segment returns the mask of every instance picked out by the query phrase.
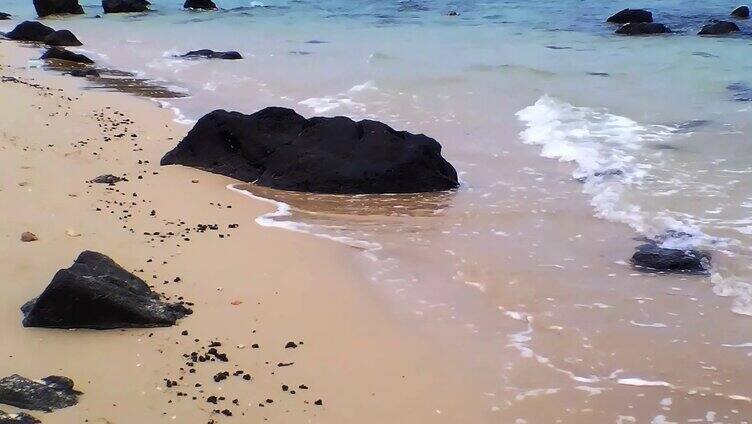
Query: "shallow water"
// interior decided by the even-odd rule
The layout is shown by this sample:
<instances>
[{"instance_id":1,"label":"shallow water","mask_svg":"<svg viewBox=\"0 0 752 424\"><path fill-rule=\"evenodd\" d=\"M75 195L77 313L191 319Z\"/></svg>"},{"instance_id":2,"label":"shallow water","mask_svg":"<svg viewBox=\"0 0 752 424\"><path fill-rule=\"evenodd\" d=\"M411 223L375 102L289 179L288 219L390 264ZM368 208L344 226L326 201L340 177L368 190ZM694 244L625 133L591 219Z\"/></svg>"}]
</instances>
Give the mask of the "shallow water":
<instances>
[{"instance_id":1,"label":"shallow water","mask_svg":"<svg viewBox=\"0 0 752 424\"><path fill-rule=\"evenodd\" d=\"M464 183L459 192L416 196L309 196L245 187L257 195L289 204L258 223L318 234L362 249L363 268L400 313L415 315L418 329L449 340L470 366L489 376L488 387L478 391L500 417L538 422L682 422L694 418L740 423L752 415L748 362L752 352L749 321L752 310L752 98L751 21L740 21L744 33L730 38L702 38L693 34L710 18L723 18L737 5L719 1L646 1L641 4L678 33L664 37L627 38L613 36L614 27L603 22L608 15L630 4L624 2L560 1L554 4L516 1L279 1L257 2L220 0L221 12L185 12L177 1L156 0L151 14L91 17L100 11L93 1L83 1L89 16L47 20L52 27L72 29L86 45L82 47L106 67L131 71L191 96L169 101L187 122L216 107L251 112L268 105L290 106L303 114L381 119L398 129L427 133L442 143L445 155L457 168ZM710 250L715 260L711 277L651 276L634 272L627 263L639 236L655 237L670 230L688 234L667 243ZM201 48L241 51L245 61L178 60L174 55ZM26 1L8 0L2 7L22 19L34 15ZM456 9L461 16L444 15Z\"/></svg>"}]
</instances>

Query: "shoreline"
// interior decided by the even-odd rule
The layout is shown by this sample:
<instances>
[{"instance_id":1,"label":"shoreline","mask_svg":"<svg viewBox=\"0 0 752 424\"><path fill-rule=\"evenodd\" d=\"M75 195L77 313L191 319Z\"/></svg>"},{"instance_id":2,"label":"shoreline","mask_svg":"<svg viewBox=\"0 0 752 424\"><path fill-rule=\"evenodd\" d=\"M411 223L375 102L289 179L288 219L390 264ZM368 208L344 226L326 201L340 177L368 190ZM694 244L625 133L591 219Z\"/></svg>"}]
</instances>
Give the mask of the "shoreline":
<instances>
[{"instance_id":1,"label":"shoreline","mask_svg":"<svg viewBox=\"0 0 752 424\"><path fill-rule=\"evenodd\" d=\"M0 375L18 373L34 379L56 374L69 376L83 393L79 405L49 414L35 414L46 423L143 421L147 422L222 422L234 419L211 411L226 408L236 416L313 422L382 422L404 419L416 422L488 421L490 411L467 374L442 366L446 358L416 339L389 314L349 261L346 247L303 235L257 226L253 220L271 209L260 202L245 200L225 188L232 180L187 168L157 166L162 153L173 146L189 128L173 124L171 113L132 96L80 89L72 78L23 68L26 55L18 46L1 42L2 73L22 83L0 83L3 102L2 191L6 219L0 226L4 241L0 252L11 265L0 270L4 343L0 354L7 358L0 366ZM21 328L19 306L41 292L57 269L67 267L82 249L101 251L173 299L180 297L195 304L194 313L171 328L113 331L63 331ZM231 362L224 364L204 364L189 372L183 355L203 349L210 340L220 341ZM235 378L218 384L211 381L215 372L241 369L253 376L251 383ZM129 179L112 187L84 182L107 172ZM284 392L280 387L295 384L310 388L294 396ZM17 239L23 231L32 231L40 240L25 244ZM219 406L205 403L209 395L224 395L227 399ZM283 348L288 341L305 342L293 351ZM217 224L219 232L197 230L205 224ZM166 388L164 379L179 381L178 387ZM170 230L186 238L163 236ZM280 369L276 363L296 363Z\"/></svg>"}]
</instances>

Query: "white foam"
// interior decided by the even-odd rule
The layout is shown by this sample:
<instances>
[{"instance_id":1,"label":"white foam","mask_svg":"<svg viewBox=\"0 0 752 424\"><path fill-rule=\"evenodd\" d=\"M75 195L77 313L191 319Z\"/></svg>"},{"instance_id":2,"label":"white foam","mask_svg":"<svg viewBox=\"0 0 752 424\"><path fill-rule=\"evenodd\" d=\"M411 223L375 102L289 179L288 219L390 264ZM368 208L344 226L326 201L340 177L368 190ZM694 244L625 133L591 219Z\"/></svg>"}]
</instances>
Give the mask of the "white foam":
<instances>
[{"instance_id":1,"label":"white foam","mask_svg":"<svg viewBox=\"0 0 752 424\"><path fill-rule=\"evenodd\" d=\"M275 205L276 211L264 214L256 218L255 222L260 225L266 227L278 228L307 234L333 241L362 250L367 253L370 253L382 249L381 245L377 243L343 236L335 236L325 233L317 232L315 226L300 222L289 220L279 219L291 216L291 206L285 203L257 196L245 190L239 189L233 183L226 187L232 191L251 198Z\"/></svg>"},{"instance_id":2,"label":"white foam","mask_svg":"<svg viewBox=\"0 0 752 424\"><path fill-rule=\"evenodd\" d=\"M664 328L668 326L667 325L662 323L640 323L633 320L630 320L630 324L640 327L660 328Z\"/></svg>"},{"instance_id":3,"label":"white foam","mask_svg":"<svg viewBox=\"0 0 752 424\"><path fill-rule=\"evenodd\" d=\"M361 84L356 84L345 92L334 95L318 97L313 97L300 101L299 104L311 108L315 114L323 114L337 110L350 115L365 115L367 111L367 107L365 103L355 100L354 97L364 95L370 92L377 92L379 89L373 81L367 81Z\"/></svg>"},{"instance_id":4,"label":"white foam","mask_svg":"<svg viewBox=\"0 0 752 424\"><path fill-rule=\"evenodd\" d=\"M159 99L152 99L158 103L161 108L166 108L171 110L175 116L174 122L184 125L193 125L198 121L189 119L184 115L180 109L174 106L169 102Z\"/></svg>"},{"instance_id":5,"label":"white foam","mask_svg":"<svg viewBox=\"0 0 752 424\"><path fill-rule=\"evenodd\" d=\"M623 378L617 380L618 385L619 384L633 386L659 387L674 387L673 385L667 382L663 381L653 381L647 380L640 378Z\"/></svg>"}]
</instances>

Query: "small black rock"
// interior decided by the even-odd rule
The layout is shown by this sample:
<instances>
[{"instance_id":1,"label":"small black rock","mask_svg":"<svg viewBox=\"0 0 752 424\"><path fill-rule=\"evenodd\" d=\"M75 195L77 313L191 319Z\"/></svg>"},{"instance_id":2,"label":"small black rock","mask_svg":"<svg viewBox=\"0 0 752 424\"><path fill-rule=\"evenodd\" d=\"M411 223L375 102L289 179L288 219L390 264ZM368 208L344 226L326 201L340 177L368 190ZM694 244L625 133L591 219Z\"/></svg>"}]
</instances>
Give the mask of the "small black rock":
<instances>
[{"instance_id":1,"label":"small black rock","mask_svg":"<svg viewBox=\"0 0 752 424\"><path fill-rule=\"evenodd\" d=\"M78 404L78 396L82 393L73 389L74 382L66 377L52 376L44 378L38 382L15 374L7 377L0 379L0 403L9 405L24 409L43 411L49 412L53 410L72 406Z\"/></svg>"},{"instance_id":2,"label":"small black rock","mask_svg":"<svg viewBox=\"0 0 752 424\"><path fill-rule=\"evenodd\" d=\"M186 0L184 4L184 8L188 9L217 10L216 4L211 0Z\"/></svg>"},{"instance_id":3,"label":"small black rock","mask_svg":"<svg viewBox=\"0 0 752 424\"><path fill-rule=\"evenodd\" d=\"M10 14L6 13L0 12L0 20L10 20L12 16Z\"/></svg>"},{"instance_id":4,"label":"small black rock","mask_svg":"<svg viewBox=\"0 0 752 424\"><path fill-rule=\"evenodd\" d=\"M82 64L92 64L95 62L84 55L75 53L63 48L55 47L51 47L39 58L45 60L55 60L75 63Z\"/></svg>"},{"instance_id":5,"label":"small black rock","mask_svg":"<svg viewBox=\"0 0 752 424\"><path fill-rule=\"evenodd\" d=\"M102 0L102 6L104 10L104 13L120 13L143 12L148 11L148 7L151 3L147 0Z\"/></svg>"},{"instance_id":6,"label":"small black rock","mask_svg":"<svg viewBox=\"0 0 752 424\"><path fill-rule=\"evenodd\" d=\"M118 177L111 174L105 174L97 177L89 181L91 183L96 183L112 185L125 180L124 178Z\"/></svg>"},{"instance_id":7,"label":"small black rock","mask_svg":"<svg viewBox=\"0 0 752 424\"><path fill-rule=\"evenodd\" d=\"M47 26L35 21L24 21L16 26L13 30L5 34L6 38L17 41L26 41L43 42L51 34L55 32L55 30Z\"/></svg>"},{"instance_id":8,"label":"small black rock","mask_svg":"<svg viewBox=\"0 0 752 424\"><path fill-rule=\"evenodd\" d=\"M685 273L690 274L707 274L710 267L711 254L695 250L687 250L666 248L660 247L656 242L652 242L638 246L631 260L633 266L639 270L650 272Z\"/></svg>"},{"instance_id":9,"label":"small black rock","mask_svg":"<svg viewBox=\"0 0 752 424\"><path fill-rule=\"evenodd\" d=\"M608 18L607 22L620 24L633 23L648 23L653 22L653 17L651 12L646 10L640 9L624 9Z\"/></svg>"},{"instance_id":10,"label":"small black rock","mask_svg":"<svg viewBox=\"0 0 752 424\"><path fill-rule=\"evenodd\" d=\"M723 35L728 34L734 32L739 32L740 28L735 23L727 21L719 21L704 26L697 35Z\"/></svg>"},{"instance_id":11,"label":"small black rock","mask_svg":"<svg viewBox=\"0 0 752 424\"><path fill-rule=\"evenodd\" d=\"M233 60L237 60L242 59L242 55L235 51L215 51L207 49L200 49L202 50L190 51L186 54L179 56L186 58L199 58L216 59Z\"/></svg>"},{"instance_id":12,"label":"small black rock","mask_svg":"<svg viewBox=\"0 0 752 424\"><path fill-rule=\"evenodd\" d=\"M58 30L45 37L44 43L51 46L81 46L82 44L72 32L68 30Z\"/></svg>"},{"instance_id":13,"label":"small black rock","mask_svg":"<svg viewBox=\"0 0 752 424\"><path fill-rule=\"evenodd\" d=\"M673 32L666 25L659 23L629 23L616 30L616 34L629 36L663 34L667 34Z\"/></svg>"},{"instance_id":14,"label":"small black rock","mask_svg":"<svg viewBox=\"0 0 752 424\"><path fill-rule=\"evenodd\" d=\"M741 6L732 11L731 15L737 18L746 19L750 17L750 10L748 6Z\"/></svg>"}]
</instances>

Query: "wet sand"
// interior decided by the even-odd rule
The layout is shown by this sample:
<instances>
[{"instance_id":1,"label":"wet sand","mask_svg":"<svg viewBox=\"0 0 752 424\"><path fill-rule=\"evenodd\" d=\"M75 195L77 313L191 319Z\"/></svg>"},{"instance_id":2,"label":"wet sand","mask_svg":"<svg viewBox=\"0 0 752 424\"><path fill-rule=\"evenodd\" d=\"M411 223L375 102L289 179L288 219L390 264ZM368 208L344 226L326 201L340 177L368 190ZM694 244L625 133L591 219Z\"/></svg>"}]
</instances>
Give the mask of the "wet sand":
<instances>
[{"instance_id":1,"label":"wet sand","mask_svg":"<svg viewBox=\"0 0 752 424\"><path fill-rule=\"evenodd\" d=\"M80 90L81 80L23 67L37 50L2 42L0 46L0 111L0 238L0 330L2 334L0 376L16 373L35 379L54 374L69 376L84 393L77 406L47 414L33 413L46 423L221 422L376 422L488 422L492 413L470 376L453 365L447 355L413 336L380 301L354 265L351 248L299 234L260 227L253 220L271 209L267 203L251 201L225 189L232 180L182 167L159 168L158 161L190 128L172 123L172 114L148 101L121 94ZM193 303L194 313L171 328L105 331L24 329L18 307L41 292L58 269L65 268L85 249L103 252L169 297ZM192 351L203 354L211 341L218 341L229 361L186 364ZM85 182L108 172L128 179L113 186ZM19 240L23 231L33 232L40 240L26 243ZM215 374L228 371L230 378L214 383ZM215 405L205 400L212 395L226 398ZM213 410L230 410L232 418ZM284 348L292 340L298 348ZM178 384L168 388L165 380Z\"/></svg>"}]
</instances>

